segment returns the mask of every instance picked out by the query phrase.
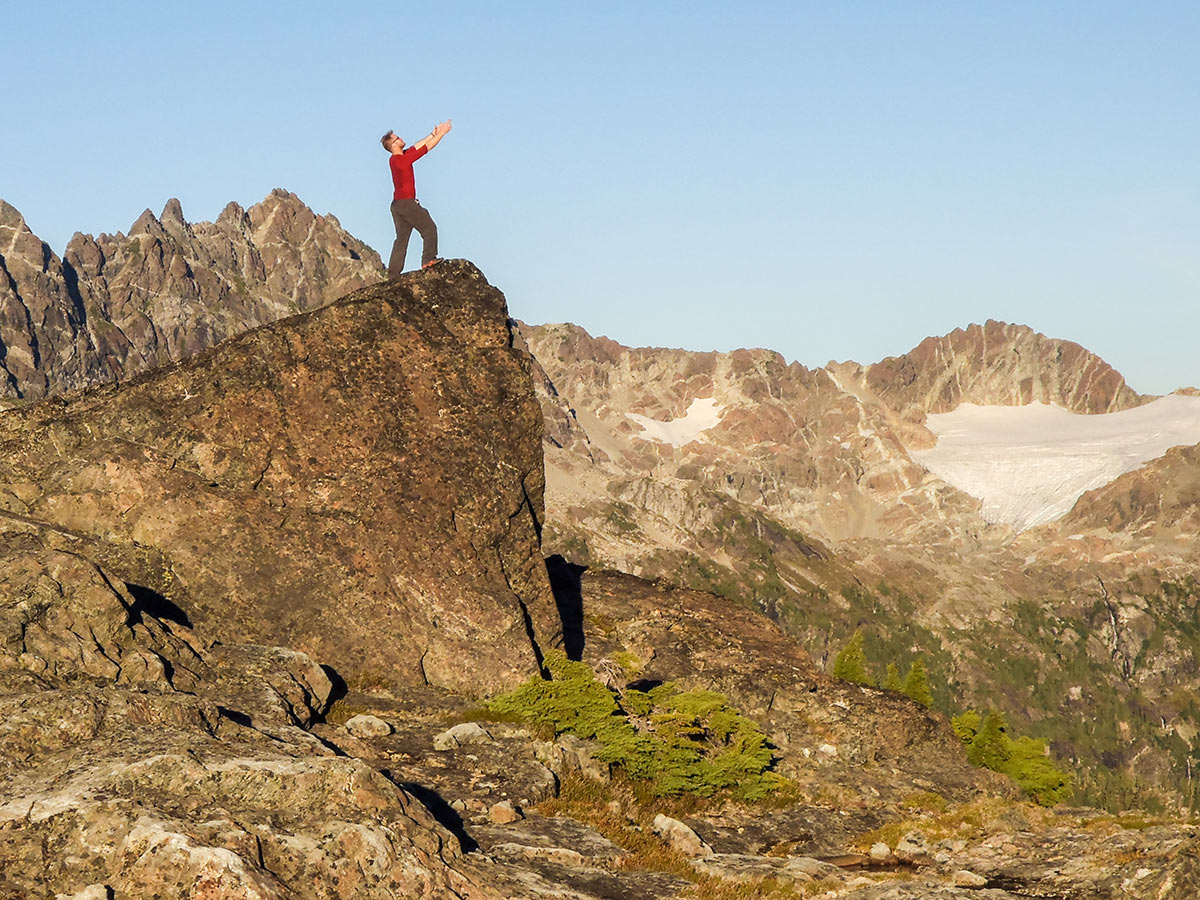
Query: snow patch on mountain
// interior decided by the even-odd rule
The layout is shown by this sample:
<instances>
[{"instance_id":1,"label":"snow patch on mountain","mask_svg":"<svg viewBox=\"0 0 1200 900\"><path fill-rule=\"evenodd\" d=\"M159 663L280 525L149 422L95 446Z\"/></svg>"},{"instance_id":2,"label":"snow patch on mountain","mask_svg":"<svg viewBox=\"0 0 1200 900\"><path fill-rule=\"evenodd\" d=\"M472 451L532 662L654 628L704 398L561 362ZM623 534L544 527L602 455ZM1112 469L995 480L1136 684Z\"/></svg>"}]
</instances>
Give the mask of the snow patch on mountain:
<instances>
[{"instance_id":1,"label":"snow patch on mountain","mask_svg":"<svg viewBox=\"0 0 1200 900\"><path fill-rule=\"evenodd\" d=\"M1083 493L1102 486L1160 456L1174 446L1200 444L1200 397L1171 395L1142 406L1110 414L1080 415L1054 405L1038 404L1017 407L981 406L964 402L952 412L928 415L926 426L938 437L933 449L908 451L911 457L944 481L982 501L982 516L987 522L1008 524L1021 531L1065 516Z\"/></svg>"},{"instance_id":2,"label":"snow patch on mountain","mask_svg":"<svg viewBox=\"0 0 1200 900\"><path fill-rule=\"evenodd\" d=\"M699 439L702 433L719 423L725 408L713 398L705 398L692 401L683 417L666 421L657 420L635 413L625 413L626 417L643 427L643 432L633 436L636 438L670 444L678 448Z\"/></svg>"}]
</instances>

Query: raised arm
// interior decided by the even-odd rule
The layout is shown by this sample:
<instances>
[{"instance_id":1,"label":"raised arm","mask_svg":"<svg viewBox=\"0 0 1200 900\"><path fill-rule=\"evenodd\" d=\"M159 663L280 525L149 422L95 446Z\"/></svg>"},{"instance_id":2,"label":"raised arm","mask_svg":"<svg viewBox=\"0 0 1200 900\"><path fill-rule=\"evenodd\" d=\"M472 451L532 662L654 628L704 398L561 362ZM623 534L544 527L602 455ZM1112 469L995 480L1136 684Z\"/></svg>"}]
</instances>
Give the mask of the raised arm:
<instances>
[{"instance_id":1,"label":"raised arm","mask_svg":"<svg viewBox=\"0 0 1200 900\"><path fill-rule=\"evenodd\" d=\"M430 135L416 142L414 146L428 150L436 146L440 141L451 129L452 125L450 119L436 126Z\"/></svg>"}]
</instances>

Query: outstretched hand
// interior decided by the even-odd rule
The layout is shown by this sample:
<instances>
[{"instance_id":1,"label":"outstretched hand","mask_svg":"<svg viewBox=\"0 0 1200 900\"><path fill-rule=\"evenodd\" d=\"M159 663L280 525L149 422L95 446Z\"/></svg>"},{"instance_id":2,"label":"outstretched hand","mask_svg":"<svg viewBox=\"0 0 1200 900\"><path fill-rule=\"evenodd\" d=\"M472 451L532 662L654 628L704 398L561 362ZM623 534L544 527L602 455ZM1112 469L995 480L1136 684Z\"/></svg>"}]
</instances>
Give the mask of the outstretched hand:
<instances>
[{"instance_id":1,"label":"outstretched hand","mask_svg":"<svg viewBox=\"0 0 1200 900\"><path fill-rule=\"evenodd\" d=\"M440 141L451 129L452 125L450 119L436 126L429 135L418 142L417 146L425 148L427 150L432 148L437 145Z\"/></svg>"}]
</instances>

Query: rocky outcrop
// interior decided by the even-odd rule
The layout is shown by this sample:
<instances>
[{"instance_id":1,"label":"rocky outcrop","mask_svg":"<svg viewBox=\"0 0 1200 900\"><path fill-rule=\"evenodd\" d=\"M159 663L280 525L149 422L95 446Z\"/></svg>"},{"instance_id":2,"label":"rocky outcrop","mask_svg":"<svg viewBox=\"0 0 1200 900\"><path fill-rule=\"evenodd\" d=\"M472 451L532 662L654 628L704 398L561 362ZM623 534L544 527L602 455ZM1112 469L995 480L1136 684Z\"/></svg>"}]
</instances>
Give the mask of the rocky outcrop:
<instances>
[{"instance_id":1,"label":"rocky outcrop","mask_svg":"<svg viewBox=\"0 0 1200 900\"><path fill-rule=\"evenodd\" d=\"M963 402L988 405L1054 404L1081 414L1113 412L1138 405L1146 400L1126 385L1123 377L1104 361L1076 343L1049 338L1024 326L989 320L983 325L974 324L940 337L929 337L908 353L864 368L847 363L848 375L854 372L879 399L900 412L912 406L927 413L949 412Z\"/></svg>"},{"instance_id":2,"label":"rocky outcrop","mask_svg":"<svg viewBox=\"0 0 1200 900\"><path fill-rule=\"evenodd\" d=\"M453 868L462 853L458 844L409 793L363 763L336 753L303 730L329 707L332 685L312 659L291 649L214 642L180 620L178 611L85 558L80 541L64 541L62 531L6 528L0 550L0 895L16 898L67 896L291 900L295 898L496 896Z\"/></svg>"},{"instance_id":3,"label":"rocky outcrop","mask_svg":"<svg viewBox=\"0 0 1200 900\"><path fill-rule=\"evenodd\" d=\"M333 215L317 216L293 194L278 189L247 211L231 202L214 223L187 223L178 200L169 200L159 217L146 210L126 234L74 235L61 259L33 234L17 211L0 200L0 397L37 398L123 379L179 360L255 326L321 306L350 291L378 281L384 274L378 254L343 230Z\"/></svg>"},{"instance_id":4,"label":"rocky outcrop","mask_svg":"<svg viewBox=\"0 0 1200 900\"><path fill-rule=\"evenodd\" d=\"M1200 444L1189 447L1176 447L1144 467L1128 473L1107 485L1085 494L1056 528L1068 534L1086 530L1101 529L1129 534L1153 530L1164 536L1173 532L1185 541L1200 530Z\"/></svg>"},{"instance_id":5,"label":"rocky outcrop","mask_svg":"<svg viewBox=\"0 0 1200 900\"><path fill-rule=\"evenodd\" d=\"M394 777L317 736L332 699L349 688L387 693L407 685L440 685L477 695L537 674L539 646L556 643L560 626L537 541L542 510L541 416L530 385L528 354L513 348L503 296L469 263L445 262L436 270L365 288L319 310L284 319L122 384L0 412L0 852L0 893L7 897L343 898L512 896L464 854L462 844ZM360 716L337 740L349 749L392 732L379 718Z\"/></svg>"},{"instance_id":6,"label":"rocky outcrop","mask_svg":"<svg viewBox=\"0 0 1200 900\"><path fill-rule=\"evenodd\" d=\"M936 785L936 790L949 799L962 802L982 793L1014 795L1009 783L968 764L946 721L895 692L866 688L827 677L795 642L765 616L708 593L682 589L611 571L587 571L554 557L549 564L561 597L566 583L574 583L584 624L579 655L597 668L607 660L621 659L633 678L649 685L671 680L688 689L721 691L740 709L759 720L782 758L780 770L804 786L837 785L847 806L878 803L882 797L893 801Z\"/></svg>"},{"instance_id":7,"label":"rocky outcrop","mask_svg":"<svg viewBox=\"0 0 1200 900\"><path fill-rule=\"evenodd\" d=\"M539 646L554 643L559 625L538 545L542 508L541 416L530 386L528 357L511 346L504 299L471 264L448 262L427 273L361 290L319 310L252 331L181 363L142 376L127 384L0 415L0 531L37 534L59 549L81 554L220 640L284 645L311 654L358 686L428 683L474 691L508 686L537 670Z\"/></svg>"}]
</instances>

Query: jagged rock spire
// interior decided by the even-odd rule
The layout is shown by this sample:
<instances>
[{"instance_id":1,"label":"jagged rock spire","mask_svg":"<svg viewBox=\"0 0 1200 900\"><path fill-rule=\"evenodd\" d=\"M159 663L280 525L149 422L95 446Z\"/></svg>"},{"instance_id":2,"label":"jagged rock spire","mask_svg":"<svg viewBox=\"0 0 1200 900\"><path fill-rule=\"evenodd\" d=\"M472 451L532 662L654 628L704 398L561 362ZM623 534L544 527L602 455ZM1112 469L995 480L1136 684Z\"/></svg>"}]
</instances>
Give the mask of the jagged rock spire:
<instances>
[{"instance_id":1,"label":"jagged rock spire","mask_svg":"<svg viewBox=\"0 0 1200 900\"><path fill-rule=\"evenodd\" d=\"M316 215L295 194L278 188L247 211L231 202L215 223L188 223L178 198L169 198L158 217L149 207L132 224L127 235L74 235L67 247L64 264L28 228L18 210L0 199L0 251L9 282L18 285L0 305L0 361L0 380L7 376L8 394L35 398L126 377L146 369L177 361L230 336L281 317L321 306L347 292L382 279L385 272L376 252L344 231L334 217Z\"/></svg>"}]
</instances>

